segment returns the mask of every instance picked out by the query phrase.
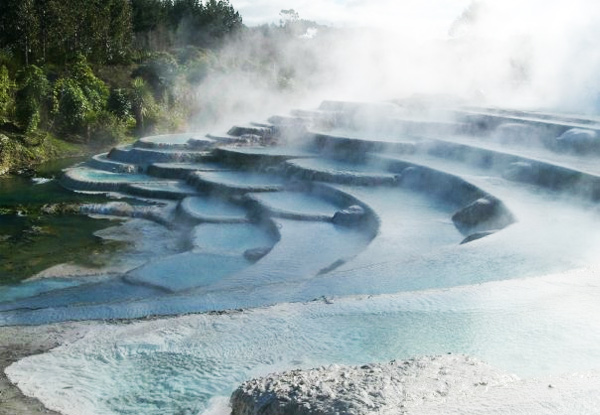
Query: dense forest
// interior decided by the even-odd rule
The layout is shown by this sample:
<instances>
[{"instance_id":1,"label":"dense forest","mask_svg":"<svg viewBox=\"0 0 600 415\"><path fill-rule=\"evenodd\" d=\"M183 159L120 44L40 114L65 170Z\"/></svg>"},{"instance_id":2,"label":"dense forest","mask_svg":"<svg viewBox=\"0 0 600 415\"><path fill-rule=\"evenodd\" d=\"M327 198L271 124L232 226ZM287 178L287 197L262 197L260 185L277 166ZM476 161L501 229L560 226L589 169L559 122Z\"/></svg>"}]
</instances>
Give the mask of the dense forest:
<instances>
[{"instance_id":1,"label":"dense forest","mask_svg":"<svg viewBox=\"0 0 600 415\"><path fill-rule=\"evenodd\" d=\"M268 73L272 84L281 89L289 86L294 72L281 63L278 46L283 39L295 36L312 23L301 20L293 10L283 10L281 24L250 28L244 26L240 14L225 0L3 0L0 4L0 174L15 168L65 154L83 146L105 146L126 140L131 137L161 131L177 131L185 128L187 120L203 108L202 93L184 97L176 91L198 89L210 74L238 70ZM234 44L245 53L233 54L224 46Z\"/></svg>"}]
</instances>

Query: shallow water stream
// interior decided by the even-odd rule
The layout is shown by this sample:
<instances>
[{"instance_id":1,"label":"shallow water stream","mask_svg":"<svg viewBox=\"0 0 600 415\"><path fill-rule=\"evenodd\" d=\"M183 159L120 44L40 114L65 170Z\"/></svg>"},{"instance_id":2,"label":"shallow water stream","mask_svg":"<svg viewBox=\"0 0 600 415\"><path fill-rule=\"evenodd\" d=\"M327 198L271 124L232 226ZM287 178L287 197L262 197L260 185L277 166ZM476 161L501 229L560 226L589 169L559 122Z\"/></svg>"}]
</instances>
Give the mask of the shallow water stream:
<instances>
[{"instance_id":1,"label":"shallow water stream","mask_svg":"<svg viewBox=\"0 0 600 415\"><path fill-rule=\"evenodd\" d=\"M106 256L119 247L119 243L110 243L94 235L94 233L115 223L106 219L93 219L89 217L72 213L71 209L64 213L49 214L44 212L44 206L53 205L63 206L84 203L105 201L107 197L96 195L86 195L66 190L57 181L62 169L83 160L79 159L66 159L40 165L34 177L8 176L0 178L0 285L16 283L54 265L71 262L90 267L103 265L106 261Z\"/></svg>"}]
</instances>

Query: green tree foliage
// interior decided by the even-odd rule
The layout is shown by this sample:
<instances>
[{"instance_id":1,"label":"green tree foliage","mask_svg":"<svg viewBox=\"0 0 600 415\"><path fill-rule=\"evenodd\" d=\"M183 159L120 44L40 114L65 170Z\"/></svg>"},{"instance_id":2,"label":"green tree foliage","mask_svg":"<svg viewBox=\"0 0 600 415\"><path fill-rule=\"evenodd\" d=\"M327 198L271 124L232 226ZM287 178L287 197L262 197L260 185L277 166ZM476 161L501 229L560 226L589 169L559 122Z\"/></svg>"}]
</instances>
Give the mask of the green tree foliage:
<instances>
[{"instance_id":1,"label":"green tree foliage","mask_svg":"<svg viewBox=\"0 0 600 415\"><path fill-rule=\"evenodd\" d=\"M131 101L128 94L126 90L118 88L111 90L108 100L106 109L122 120L126 120L131 117L132 113L132 106Z\"/></svg>"},{"instance_id":2,"label":"green tree foliage","mask_svg":"<svg viewBox=\"0 0 600 415\"><path fill-rule=\"evenodd\" d=\"M86 120L87 128L87 140L97 145L106 145L118 143L126 138L130 128L130 124L129 119L124 120L120 118L115 114L109 111L104 110L97 112L92 112Z\"/></svg>"},{"instance_id":3,"label":"green tree foliage","mask_svg":"<svg viewBox=\"0 0 600 415\"><path fill-rule=\"evenodd\" d=\"M171 91L179 72L179 67L177 61L170 53L164 52L159 52L146 62L141 65L131 74L133 78L141 77L155 93L156 98L161 99L165 98L170 99L169 92Z\"/></svg>"},{"instance_id":4,"label":"green tree foliage","mask_svg":"<svg viewBox=\"0 0 600 415\"><path fill-rule=\"evenodd\" d=\"M93 62L102 63L124 61L131 46L132 30L131 4L129 0L1 0L0 5L0 47L8 46L18 50L24 64L49 62L64 63L69 61L78 54L82 54Z\"/></svg>"},{"instance_id":5,"label":"green tree foliage","mask_svg":"<svg viewBox=\"0 0 600 415\"><path fill-rule=\"evenodd\" d=\"M10 109L13 105L13 93L15 86L14 82L10 78L8 70L5 65L0 65L0 122L4 122L9 116Z\"/></svg>"},{"instance_id":6,"label":"green tree foliage","mask_svg":"<svg viewBox=\"0 0 600 415\"><path fill-rule=\"evenodd\" d=\"M208 0L201 9L196 18L196 28L199 29L205 28L205 30L198 30L196 40L198 45L203 46L208 46L223 39L228 35L230 35L242 28L242 19L239 13L226 1Z\"/></svg>"},{"instance_id":7,"label":"green tree foliage","mask_svg":"<svg viewBox=\"0 0 600 415\"><path fill-rule=\"evenodd\" d=\"M177 93L193 85L198 86L214 71L228 67L215 52L229 36L243 28L242 19L227 0L0 0L0 131L26 138L53 132L63 138L97 140L108 143L123 137L134 125L139 133L162 127L170 128L186 118L190 110ZM111 76L111 66L117 75ZM141 46L148 49L135 50ZM102 80L95 73L101 74Z\"/></svg>"},{"instance_id":8,"label":"green tree foliage","mask_svg":"<svg viewBox=\"0 0 600 415\"><path fill-rule=\"evenodd\" d=\"M56 117L56 127L62 134L82 134L90 121L97 118L95 114L106 109L109 94L109 90L105 83L95 76L85 57L79 55L71 68L70 76L59 79L55 84L53 92L53 113Z\"/></svg>"},{"instance_id":9,"label":"green tree foliage","mask_svg":"<svg viewBox=\"0 0 600 415\"><path fill-rule=\"evenodd\" d=\"M64 78L57 81L54 88L54 94L53 98L54 102L53 109L53 113L56 117L57 128L61 132L67 134L72 134L81 133L85 124L86 117L90 111L91 107L84 92L75 80L70 78Z\"/></svg>"},{"instance_id":10,"label":"green tree foliage","mask_svg":"<svg viewBox=\"0 0 600 415\"><path fill-rule=\"evenodd\" d=\"M81 53L91 62L100 64L126 62L135 38L137 47L162 50L189 44L202 47L213 47L219 45L222 40L243 27L241 15L230 5L228 0L139 0L2 0L0 4L0 48L11 47L24 65L31 63L41 64L45 63L66 64Z\"/></svg>"},{"instance_id":11,"label":"green tree foliage","mask_svg":"<svg viewBox=\"0 0 600 415\"><path fill-rule=\"evenodd\" d=\"M175 46L192 45L203 47L212 47L217 45L227 36L234 33L243 27L241 15L230 5L228 0L208 0L204 2L196 0L175 0L171 1L149 0L132 0L133 31L135 35L137 45L162 50Z\"/></svg>"},{"instance_id":12,"label":"green tree foliage","mask_svg":"<svg viewBox=\"0 0 600 415\"><path fill-rule=\"evenodd\" d=\"M82 54L77 57L75 64L72 67L72 77L77 83L83 92L90 106L91 110L97 111L105 107L109 94L109 90L103 81L96 77L86 59Z\"/></svg>"},{"instance_id":13,"label":"green tree foliage","mask_svg":"<svg viewBox=\"0 0 600 415\"><path fill-rule=\"evenodd\" d=\"M145 118L150 115L156 104L150 89L142 78L135 78L132 84L130 100L132 105L132 109L136 123L136 129L140 132L146 131L146 127Z\"/></svg>"},{"instance_id":14,"label":"green tree foliage","mask_svg":"<svg viewBox=\"0 0 600 415\"><path fill-rule=\"evenodd\" d=\"M280 12L280 27L286 27L287 25L292 24L296 22L300 19L299 15L298 11L297 13L294 9L282 9Z\"/></svg>"},{"instance_id":15,"label":"green tree foliage","mask_svg":"<svg viewBox=\"0 0 600 415\"><path fill-rule=\"evenodd\" d=\"M21 70L17 75L17 84L19 89L16 94L16 117L17 121L24 130L28 132L32 132L36 130L39 124L46 115L45 113L46 103L50 90L50 84L42 69L34 65L29 65Z\"/></svg>"}]
</instances>

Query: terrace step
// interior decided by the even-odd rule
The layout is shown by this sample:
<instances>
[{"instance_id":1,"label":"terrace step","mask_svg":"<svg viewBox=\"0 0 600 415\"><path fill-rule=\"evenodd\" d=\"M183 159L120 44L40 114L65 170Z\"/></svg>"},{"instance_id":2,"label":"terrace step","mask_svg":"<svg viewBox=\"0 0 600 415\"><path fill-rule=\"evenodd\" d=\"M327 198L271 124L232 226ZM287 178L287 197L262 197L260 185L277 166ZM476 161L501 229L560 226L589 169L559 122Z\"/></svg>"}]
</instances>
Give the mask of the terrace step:
<instances>
[{"instance_id":1,"label":"terrace step","mask_svg":"<svg viewBox=\"0 0 600 415\"><path fill-rule=\"evenodd\" d=\"M262 167L275 165L290 159L308 157L314 157L316 154L308 149L299 147L261 146L253 147L223 147L215 150L214 153L215 158L228 165L235 166L239 168L250 168L259 169Z\"/></svg>"},{"instance_id":2,"label":"terrace step","mask_svg":"<svg viewBox=\"0 0 600 415\"><path fill-rule=\"evenodd\" d=\"M199 150L193 150L175 149L124 147L115 147L108 153L108 158L115 161L134 164L145 167L150 164L160 162L199 162L210 156L210 152Z\"/></svg>"},{"instance_id":3,"label":"terrace step","mask_svg":"<svg viewBox=\"0 0 600 415\"><path fill-rule=\"evenodd\" d=\"M156 199L172 199L176 200L184 198L191 195L195 195L197 192L193 187L179 181L163 181L155 183L131 184L126 188L126 192L129 194L141 197Z\"/></svg>"},{"instance_id":4,"label":"terrace step","mask_svg":"<svg viewBox=\"0 0 600 415\"><path fill-rule=\"evenodd\" d=\"M231 169L221 164L215 162L207 161L206 162L190 163L153 163L147 167L147 174L152 176L169 179L186 179L190 173L200 171L198 172L207 171L229 171Z\"/></svg>"},{"instance_id":5,"label":"terrace step","mask_svg":"<svg viewBox=\"0 0 600 415\"><path fill-rule=\"evenodd\" d=\"M192 172L188 178L188 182L202 192L209 193L214 192L222 194L243 194L251 192L268 192L279 191L283 189L285 185L285 179L275 176L253 172L233 171L224 171L222 172Z\"/></svg>"},{"instance_id":6,"label":"terrace step","mask_svg":"<svg viewBox=\"0 0 600 415\"><path fill-rule=\"evenodd\" d=\"M322 197L315 193L311 193L295 191L285 191L281 192L277 192L253 194L248 195L249 200L260 207L260 209L272 216L283 218L299 220L328 221L332 220L336 212L347 207L346 205L336 204Z\"/></svg>"},{"instance_id":7,"label":"terrace step","mask_svg":"<svg viewBox=\"0 0 600 415\"><path fill-rule=\"evenodd\" d=\"M248 222L247 211L244 207L230 202L224 199L211 197L195 196L183 199L177 207L178 214L186 220L196 223L201 223L205 222L212 223L243 223Z\"/></svg>"},{"instance_id":8,"label":"terrace step","mask_svg":"<svg viewBox=\"0 0 600 415\"><path fill-rule=\"evenodd\" d=\"M364 164L359 164L329 159L324 159L306 158L304 159L296 159L285 161L285 174L289 177L311 181L319 181L342 184L347 184L360 186L383 185L390 186L398 184L396 174L390 173L376 167Z\"/></svg>"},{"instance_id":9,"label":"terrace step","mask_svg":"<svg viewBox=\"0 0 600 415\"><path fill-rule=\"evenodd\" d=\"M91 159L86 162L86 165L94 169L107 171L117 173L134 173L141 172L141 168L134 164L126 163L119 162L108 158L108 153L101 153L103 154L94 155Z\"/></svg>"},{"instance_id":10,"label":"terrace step","mask_svg":"<svg viewBox=\"0 0 600 415\"><path fill-rule=\"evenodd\" d=\"M130 184L140 184L155 183L162 180L142 174L115 173L102 170L89 169L89 168L78 167L66 170L60 180L60 182L63 186L73 190L103 192L126 192Z\"/></svg>"},{"instance_id":11,"label":"terrace step","mask_svg":"<svg viewBox=\"0 0 600 415\"><path fill-rule=\"evenodd\" d=\"M133 147L146 148L175 149L187 149L204 147L209 148L215 144L215 141L209 139L202 134L196 133L184 133L180 134L169 134L153 136L143 137L136 141Z\"/></svg>"}]
</instances>

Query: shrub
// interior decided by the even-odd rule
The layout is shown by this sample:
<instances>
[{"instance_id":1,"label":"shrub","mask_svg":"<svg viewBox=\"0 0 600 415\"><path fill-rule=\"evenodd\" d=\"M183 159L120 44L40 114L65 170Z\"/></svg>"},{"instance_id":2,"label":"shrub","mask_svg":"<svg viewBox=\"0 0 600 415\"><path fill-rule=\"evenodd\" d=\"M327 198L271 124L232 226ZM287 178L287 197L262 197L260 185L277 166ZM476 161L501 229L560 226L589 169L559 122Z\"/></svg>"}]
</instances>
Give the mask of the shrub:
<instances>
[{"instance_id":1,"label":"shrub","mask_svg":"<svg viewBox=\"0 0 600 415\"><path fill-rule=\"evenodd\" d=\"M113 113L108 111L91 112L86 121L88 128L88 139L89 141L102 146L117 143L127 138L128 133L133 124L133 120L123 120Z\"/></svg>"},{"instance_id":2,"label":"shrub","mask_svg":"<svg viewBox=\"0 0 600 415\"><path fill-rule=\"evenodd\" d=\"M136 123L136 128L139 133L143 133L146 132L146 123L145 118L151 114L156 106L156 104L152 94L145 81L141 78L136 78L132 83L132 87L130 93L130 99L132 106L132 111L134 115Z\"/></svg>"},{"instance_id":3,"label":"shrub","mask_svg":"<svg viewBox=\"0 0 600 415\"><path fill-rule=\"evenodd\" d=\"M97 111L102 109L105 107L109 94L108 88L104 82L95 76L85 57L79 54L72 69L72 77L77 83L84 94L92 110Z\"/></svg>"},{"instance_id":4,"label":"shrub","mask_svg":"<svg viewBox=\"0 0 600 415\"><path fill-rule=\"evenodd\" d=\"M113 89L110 93L107 104L107 109L121 119L125 120L131 117L132 113L132 104L130 100L129 96L126 90L122 89Z\"/></svg>"},{"instance_id":5,"label":"shrub","mask_svg":"<svg viewBox=\"0 0 600 415\"><path fill-rule=\"evenodd\" d=\"M151 59L138 67L132 74L132 78L142 78L151 87L154 92L155 97L163 97L175 83L179 70L179 69L176 59L170 54L166 52L161 52L153 55Z\"/></svg>"},{"instance_id":6,"label":"shrub","mask_svg":"<svg viewBox=\"0 0 600 415\"><path fill-rule=\"evenodd\" d=\"M13 103L13 98L12 94L15 86L13 81L10 78L7 68L3 64L0 68L0 121L4 121L8 116L9 111Z\"/></svg>"},{"instance_id":7,"label":"shrub","mask_svg":"<svg viewBox=\"0 0 600 415\"><path fill-rule=\"evenodd\" d=\"M20 126L28 132L35 131L42 120L42 113L45 113L46 102L50 89L50 84L42 70L38 67L34 65L29 65L17 73L17 84L19 88L16 95L15 104L16 119Z\"/></svg>"},{"instance_id":8,"label":"shrub","mask_svg":"<svg viewBox=\"0 0 600 415\"><path fill-rule=\"evenodd\" d=\"M68 78L63 78L56 82L54 90L54 98L53 112L56 116L58 130L64 133L82 133L88 112L92 109L83 91L75 80Z\"/></svg>"}]
</instances>

